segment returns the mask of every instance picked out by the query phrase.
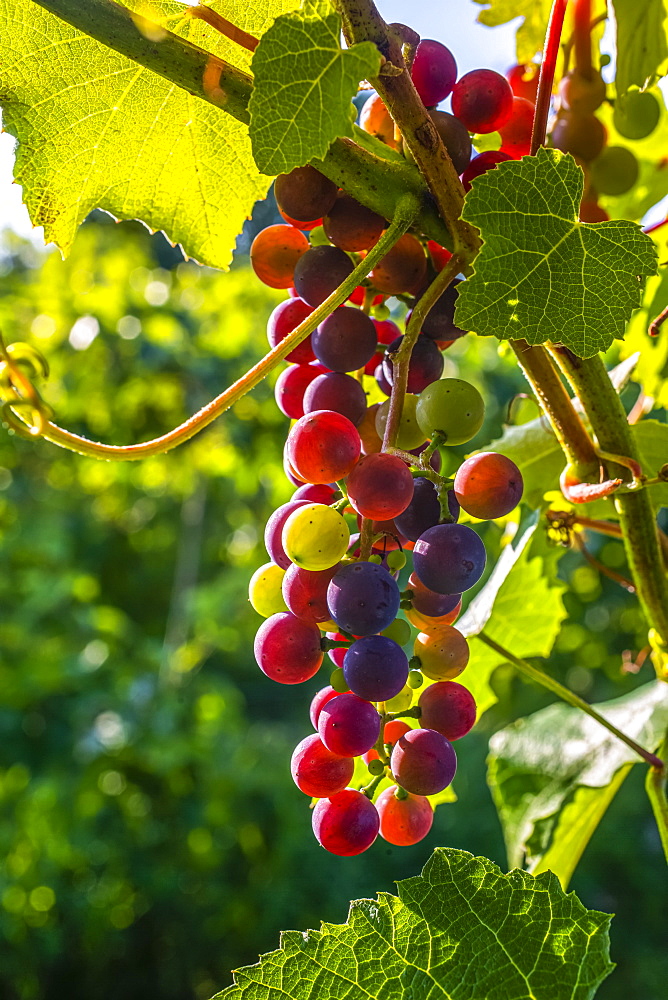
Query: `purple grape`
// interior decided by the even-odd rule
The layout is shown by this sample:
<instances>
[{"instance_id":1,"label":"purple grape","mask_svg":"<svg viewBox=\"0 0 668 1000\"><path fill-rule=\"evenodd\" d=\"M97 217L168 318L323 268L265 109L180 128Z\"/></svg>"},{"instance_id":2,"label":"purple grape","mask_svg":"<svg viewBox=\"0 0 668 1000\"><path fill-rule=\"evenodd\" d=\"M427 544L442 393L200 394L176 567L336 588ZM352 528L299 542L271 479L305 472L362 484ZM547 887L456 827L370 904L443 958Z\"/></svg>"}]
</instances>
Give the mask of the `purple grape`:
<instances>
[{"instance_id":1,"label":"purple grape","mask_svg":"<svg viewBox=\"0 0 668 1000\"><path fill-rule=\"evenodd\" d=\"M376 367L374 371L374 376L376 380L377 384L380 389L386 396L390 396L392 391L392 386L385 377L383 363L381 362Z\"/></svg>"},{"instance_id":2,"label":"purple grape","mask_svg":"<svg viewBox=\"0 0 668 1000\"><path fill-rule=\"evenodd\" d=\"M440 594L424 586L415 575L411 574L407 587L413 591L411 602L414 609L419 613L431 618L440 618L451 613L461 601L461 594Z\"/></svg>"},{"instance_id":3,"label":"purple grape","mask_svg":"<svg viewBox=\"0 0 668 1000\"><path fill-rule=\"evenodd\" d=\"M337 309L324 320L312 335L312 347L315 355L321 363L333 371L346 373L364 367L376 351L377 339L376 329L370 317L360 310L350 306L343 306Z\"/></svg>"},{"instance_id":4,"label":"purple grape","mask_svg":"<svg viewBox=\"0 0 668 1000\"><path fill-rule=\"evenodd\" d=\"M405 510L394 518L396 526L403 536L415 542L426 530L438 524L441 518L441 507L435 486L431 481L417 476L414 480L414 488L413 497ZM459 516L460 507L453 490L448 490L448 507L451 515L457 520Z\"/></svg>"},{"instance_id":5,"label":"purple grape","mask_svg":"<svg viewBox=\"0 0 668 1000\"><path fill-rule=\"evenodd\" d=\"M423 39L418 44L411 69L411 76L415 86L425 106L431 107L441 102L451 93L457 79L457 66L454 57L448 48L438 41L431 39Z\"/></svg>"},{"instance_id":6,"label":"purple grape","mask_svg":"<svg viewBox=\"0 0 668 1000\"><path fill-rule=\"evenodd\" d=\"M440 379L443 372L444 364L443 356L434 341L420 333L414 346L410 359L407 389L408 393L417 394L421 393L426 386ZM382 363L384 376L390 386L393 385L394 372L390 355L398 351L403 340L403 336L393 341L388 347Z\"/></svg>"},{"instance_id":7,"label":"purple grape","mask_svg":"<svg viewBox=\"0 0 668 1000\"><path fill-rule=\"evenodd\" d=\"M353 693L364 699L375 702L388 700L398 694L406 684L408 673L408 660L402 648L391 639L381 635L373 635L361 638L354 642L347 651L344 659L343 670L346 682Z\"/></svg>"},{"instance_id":8,"label":"purple grape","mask_svg":"<svg viewBox=\"0 0 668 1000\"><path fill-rule=\"evenodd\" d=\"M335 502L339 495L337 487L332 484L305 484L297 489L292 495L291 500L304 500L313 503L321 503L329 505Z\"/></svg>"},{"instance_id":9,"label":"purple grape","mask_svg":"<svg viewBox=\"0 0 668 1000\"><path fill-rule=\"evenodd\" d=\"M333 619L340 628L357 636L371 635L382 631L394 621L399 609L400 595L397 583L385 568L375 563L359 561L343 567L338 571L329 584L327 595L328 608Z\"/></svg>"},{"instance_id":10,"label":"purple grape","mask_svg":"<svg viewBox=\"0 0 668 1000\"><path fill-rule=\"evenodd\" d=\"M454 316L458 293L458 286L462 281L456 278L441 295L428 313L422 325L421 334L435 341L452 341L466 334L466 331L455 325Z\"/></svg>"},{"instance_id":11,"label":"purple grape","mask_svg":"<svg viewBox=\"0 0 668 1000\"><path fill-rule=\"evenodd\" d=\"M287 569L291 565L291 561L286 554L282 542L282 530L287 519L293 511L313 501L293 499L277 508L270 517L265 528L264 540L267 551L272 561L283 569Z\"/></svg>"},{"instance_id":12,"label":"purple grape","mask_svg":"<svg viewBox=\"0 0 668 1000\"><path fill-rule=\"evenodd\" d=\"M367 408L366 395L362 386L356 379L345 373L331 372L319 375L309 383L303 397L304 412L310 412L316 410L333 410L344 415L356 425L362 420Z\"/></svg>"},{"instance_id":13,"label":"purple grape","mask_svg":"<svg viewBox=\"0 0 668 1000\"><path fill-rule=\"evenodd\" d=\"M442 594L460 594L474 586L481 577L485 567L486 559L484 544L475 531L466 525L452 524L440 524L428 529L416 540L413 554L414 570L418 578L427 588Z\"/></svg>"},{"instance_id":14,"label":"purple grape","mask_svg":"<svg viewBox=\"0 0 668 1000\"><path fill-rule=\"evenodd\" d=\"M375 708L368 700L364 700L353 693L346 692L328 701L321 707L318 719L318 730L321 740L332 753L347 757L354 757L362 755L372 748L377 741L380 734L381 719Z\"/></svg>"},{"instance_id":15,"label":"purple grape","mask_svg":"<svg viewBox=\"0 0 668 1000\"><path fill-rule=\"evenodd\" d=\"M397 783L413 794L422 795L436 794L451 783L455 775L457 763L456 754L450 742L438 732L428 729L414 729L399 738L393 749L390 760L390 766Z\"/></svg>"},{"instance_id":16,"label":"purple grape","mask_svg":"<svg viewBox=\"0 0 668 1000\"><path fill-rule=\"evenodd\" d=\"M349 256L338 248L326 244L308 249L299 259L294 271L294 287L300 297L311 307L319 306L354 270L354 266Z\"/></svg>"}]
</instances>

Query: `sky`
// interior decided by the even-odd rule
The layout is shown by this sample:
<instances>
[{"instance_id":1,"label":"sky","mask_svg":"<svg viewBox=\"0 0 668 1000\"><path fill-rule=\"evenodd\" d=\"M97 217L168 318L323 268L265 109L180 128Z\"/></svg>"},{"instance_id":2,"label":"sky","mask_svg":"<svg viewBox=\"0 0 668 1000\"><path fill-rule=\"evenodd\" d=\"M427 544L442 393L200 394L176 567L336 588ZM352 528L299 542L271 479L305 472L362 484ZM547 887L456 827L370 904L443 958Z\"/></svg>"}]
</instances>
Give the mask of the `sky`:
<instances>
[{"instance_id":1,"label":"sky","mask_svg":"<svg viewBox=\"0 0 668 1000\"><path fill-rule=\"evenodd\" d=\"M376 0L379 11L387 22L405 21L410 11L410 26L425 38L434 38L451 47L457 61L460 74L480 66L503 72L514 62L514 35L517 21L491 30L474 22L480 7L469 0L411 0L410 4L403 0ZM7 134L0 134L0 229L9 228L20 234L31 238L38 246L43 246L43 229L32 227L26 208L22 203L21 187L12 183L14 139Z\"/></svg>"}]
</instances>

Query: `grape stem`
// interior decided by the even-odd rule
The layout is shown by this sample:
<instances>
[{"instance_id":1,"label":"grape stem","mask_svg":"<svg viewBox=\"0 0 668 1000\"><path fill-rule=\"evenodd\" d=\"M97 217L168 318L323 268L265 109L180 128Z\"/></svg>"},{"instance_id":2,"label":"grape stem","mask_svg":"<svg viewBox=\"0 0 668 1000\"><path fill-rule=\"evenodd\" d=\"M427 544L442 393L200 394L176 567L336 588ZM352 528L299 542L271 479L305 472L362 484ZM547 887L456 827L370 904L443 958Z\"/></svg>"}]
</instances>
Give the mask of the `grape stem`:
<instances>
[{"instance_id":1,"label":"grape stem","mask_svg":"<svg viewBox=\"0 0 668 1000\"><path fill-rule=\"evenodd\" d=\"M668 862L668 800L666 796L666 780L667 776L665 763L660 767L655 765L651 767L646 776L645 788L653 810L665 856ZM668 733L658 751L660 757L665 761L668 756Z\"/></svg>"},{"instance_id":2,"label":"grape stem","mask_svg":"<svg viewBox=\"0 0 668 1000\"><path fill-rule=\"evenodd\" d=\"M376 776L368 785L359 790L372 801L379 784L382 782L386 776L384 770L380 775Z\"/></svg>"},{"instance_id":3,"label":"grape stem","mask_svg":"<svg viewBox=\"0 0 668 1000\"><path fill-rule=\"evenodd\" d=\"M560 49L560 45L563 26L568 0L554 0L549 19L539 77L531 140L531 154L535 154L540 147L544 145L557 61Z\"/></svg>"},{"instance_id":4,"label":"grape stem","mask_svg":"<svg viewBox=\"0 0 668 1000\"><path fill-rule=\"evenodd\" d=\"M257 38L236 26L213 10L199 3L196 7L189 8L184 16L203 20L223 35L251 52L255 51L259 42Z\"/></svg>"},{"instance_id":5,"label":"grape stem","mask_svg":"<svg viewBox=\"0 0 668 1000\"><path fill-rule=\"evenodd\" d=\"M588 80L592 80L591 13L591 0L575 0L573 5L575 68L580 75Z\"/></svg>"},{"instance_id":6,"label":"grape stem","mask_svg":"<svg viewBox=\"0 0 668 1000\"><path fill-rule=\"evenodd\" d=\"M552 692L570 705L583 711L629 747L653 768L663 770L664 762L658 756L644 748L629 736L616 727L590 705L553 678L527 661L516 656L499 644L484 632L480 632L476 637L499 654L507 661L511 663L524 675Z\"/></svg>"}]
</instances>

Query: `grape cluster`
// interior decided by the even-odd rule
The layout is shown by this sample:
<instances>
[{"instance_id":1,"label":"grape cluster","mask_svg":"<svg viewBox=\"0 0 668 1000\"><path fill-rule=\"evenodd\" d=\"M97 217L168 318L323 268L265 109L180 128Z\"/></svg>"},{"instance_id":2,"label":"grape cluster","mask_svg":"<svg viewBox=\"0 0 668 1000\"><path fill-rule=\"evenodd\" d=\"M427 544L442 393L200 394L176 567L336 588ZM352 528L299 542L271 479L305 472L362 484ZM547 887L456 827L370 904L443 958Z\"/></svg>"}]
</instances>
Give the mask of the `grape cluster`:
<instances>
[{"instance_id":1,"label":"grape cluster","mask_svg":"<svg viewBox=\"0 0 668 1000\"><path fill-rule=\"evenodd\" d=\"M459 281L450 285L427 316L412 352L395 453L381 450L394 384L393 358L405 335L389 315L386 298L399 295L412 306L449 256L445 249L407 233L396 243L344 305L334 310L288 357L275 389L277 405L293 422L285 444L284 469L296 489L291 499L271 515L264 534L269 561L251 577L250 602L264 619L255 638L255 657L262 672L283 685L307 682L328 664L328 682L312 699L310 715L314 730L295 749L290 768L299 790L317 800L311 816L316 839L330 852L348 856L364 852L379 835L396 846L416 843L429 832L434 814L429 797L443 791L455 777L456 755L453 746L474 724L477 706L468 689L456 681L469 662L468 640L454 627L465 593L481 579L486 563L484 543L471 525L458 523L461 510L481 520L504 516L518 504L522 493L522 474L508 458L489 452L471 456L450 479L438 475L442 458L437 446L468 443L482 427L485 406L478 390L468 382L443 376L443 351L466 333L453 322ZM276 179L275 195L286 224L268 226L254 240L250 258L258 277L272 287L289 289L289 297L275 308L267 325L268 343L276 346L350 275L357 261L378 240L387 223L308 165ZM428 39L419 44L411 72L424 103L431 108L452 93L453 115L433 110L433 119L465 180L471 153L470 130L490 131L512 120L514 99L506 79L484 69L458 79L454 59L445 47ZM390 144L400 145L382 102L374 96L365 105L361 125ZM366 387L372 378L388 400L368 406Z\"/></svg>"}]
</instances>

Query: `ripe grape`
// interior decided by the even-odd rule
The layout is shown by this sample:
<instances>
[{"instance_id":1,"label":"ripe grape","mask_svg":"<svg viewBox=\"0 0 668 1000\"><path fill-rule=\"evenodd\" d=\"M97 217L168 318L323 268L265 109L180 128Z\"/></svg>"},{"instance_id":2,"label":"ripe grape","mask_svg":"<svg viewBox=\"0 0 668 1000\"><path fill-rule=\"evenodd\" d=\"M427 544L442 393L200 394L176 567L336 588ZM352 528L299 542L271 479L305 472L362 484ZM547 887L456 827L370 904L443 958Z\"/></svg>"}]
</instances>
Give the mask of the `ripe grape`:
<instances>
[{"instance_id":1,"label":"ripe grape","mask_svg":"<svg viewBox=\"0 0 668 1000\"><path fill-rule=\"evenodd\" d=\"M362 386L356 379L347 374L336 372L328 372L319 375L309 382L303 398L304 411L308 413L318 410L332 410L341 414L349 419L353 424L358 425L366 412L366 395Z\"/></svg>"},{"instance_id":2,"label":"ripe grape","mask_svg":"<svg viewBox=\"0 0 668 1000\"><path fill-rule=\"evenodd\" d=\"M297 419L304 415L304 396L307 388L318 376L326 372L325 366L306 364L292 364L278 376L275 387L275 397L278 407L284 415L292 419Z\"/></svg>"},{"instance_id":3,"label":"ripe grape","mask_svg":"<svg viewBox=\"0 0 668 1000\"><path fill-rule=\"evenodd\" d=\"M419 447L429 435L423 433L417 421L416 410L418 397L412 394L407 393L404 399L397 440L397 447L406 451ZM381 439L384 434L390 407L390 399L380 404L376 414L376 429ZM429 386L426 391L433 387Z\"/></svg>"},{"instance_id":4,"label":"ripe grape","mask_svg":"<svg viewBox=\"0 0 668 1000\"><path fill-rule=\"evenodd\" d=\"M366 409L365 413L357 427L361 440L363 454L367 455L380 452L382 445L382 440L376 428L376 417L380 404L376 403Z\"/></svg>"},{"instance_id":5,"label":"ripe grape","mask_svg":"<svg viewBox=\"0 0 668 1000\"><path fill-rule=\"evenodd\" d=\"M307 795L320 798L330 796L346 788L352 778L354 770L354 761L349 757L344 757L334 754L325 747L317 734L312 734L300 742L293 753L291 760L291 773L297 787Z\"/></svg>"},{"instance_id":6,"label":"ripe grape","mask_svg":"<svg viewBox=\"0 0 668 1000\"><path fill-rule=\"evenodd\" d=\"M514 509L521 499L523 490L523 479L520 471L513 461L503 455L492 452L484 452L468 458L460 467L456 474L454 482L454 492L459 503L464 510L473 516L484 520L502 517Z\"/></svg>"},{"instance_id":7,"label":"ripe grape","mask_svg":"<svg viewBox=\"0 0 668 1000\"><path fill-rule=\"evenodd\" d=\"M294 269L294 286L298 295L312 307L318 307L353 272L354 266L350 258L339 248L328 245L310 247L299 260Z\"/></svg>"},{"instance_id":8,"label":"ripe grape","mask_svg":"<svg viewBox=\"0 0 668 1000\"><path fill-rule=\"evenodd\" d=\"M320 631L316 625L303 621L287 611L273 615L262 623L255 637L254 649L256 660L262 671L271 679L284 684L296 684L304 682L314 676L322 663L323 655L320 643Z\"/></svg>"},{"instance_id":9,"label":"ripe grape","mask_svg":"<svg viewBox=\"0 0 668 1000\"><path fill-rule=\"evenodd\" d=\"M315 503L327 504L329 505L333 503L337 497L338 493L337 489L333 486L329 484L306 484L297 489L292 496L291 500L304 500Z\"/></svg>"},{"instance_id":10,"label":"ripe grape","mask_svg":"<svg viewBox=\"0 0 668 1000\"><path fill-rule=\"evenodd\" d=\"M428 240L427 247L431 261L435 271L440 272L452 257L452 252L433 240Z\"/></svg>"},{"instance_id":11,"label":"ripe grape","mask_svg":"<svg viewBox=\"0 0 668 1000\"><path fill-rule=\"evenodd\" d=\"M299 508L290 513L284 523L282 534L282 543L286 554L293 563L303 569L313 572L326 570L338 563L345 553L349 542L349 530L345 521L341 514L333 508L324 504L300 504ZM329 618L328 613L322 620Z\"/></svg>"},{"instance_id":12,"label":"ripe grape","mask_svg":"<svg viewBox=\"0 0 668 1000\"><path fill-rule=\"evenodd\" d=\"M313 832L320 845L331 853L341 856L354 856L368 849L377 837L379 826L379 818L375 806L363 793L350 788L346 788L332 796L320 799L316 804L312 813Z\"/></svg>"},{"instance_id":13,"label":"ripe grape","mask_svg":"<svg viewBox=\"0 0 668 1000\"><path fill-rule=\"evenodd\" d=\"M408 393L419 394L428 385L441 378L444 366L443 356L433 340L420 333L415 343L410 357L407 389ZM400 349L404 336L400 336L388 346L386 354L382 364L383 374L389 386L393 386L394 376L393 363L390 357Z\"/></svg>"},{"instance_id":14,"label":"ripe grape","mask_svg":"<svg viewBox=\"0 0 668 1000\"><path fill-rule=\"evenodd\" d=\"M461 611L462 602L461 597L451 612L439 617L430 617L419 612L414 608L406 609L405 613L410 623L417 628L422 630L421 634L431 635L438 631L441 627L448 625L452 625L457 619Z\"/></svg>"},{"instance_id":15,"label":"ripe grape","mask_svg":"<svg viewBox=\"0 0 668 1000\"><path fill-rule=\"evenodd\" d=\"M299 298L288 298L276 306L269 318L267 326L267 338L272 349L279 343L313 312L312 307ZM286 361L296 364L308 364L316 359L312 349L311 334L286 356Z\"/></svg>"},{"instance_id":16,"label":"ripe grape","mask_svg":"<svg viewBox=\"0 0 668 1000\"><path fill-rule=\"evenodd\" d=\"M291 565L284 574L282 581L282 596L289 612L306 621L316 624L327 622L330 618L327 606L327 588L331 579L340 566L336 563L327 569L315 571L303 569L295 564Z\"/></svg>"},{"instance_id":17,"label":"ripe grape","mask_svg":"<svg viewBox=\"0 0 668 1000\"><path fill-rule=\"evenodd\" d=\"M282 582L286 570L271 562L259 567L252 576L249 585L249 601L256 612L266 618L276 613L288 610L282 595Z\"/></svg>"},{"instance_id":18,"label":"ripe grape","mask_svg":"<svg viewBox=\"0 0 668 1000\"><path fill-rule=\"evenodd\" d=\"M392 343L398 337L402 335L399 328L392 320L378 320L374 319L373 321L376 331L377 343L385 345ZM383 357L382 353L376 352L365 366L365 374L373 375L377 366L382 363Z\"/></svg>"},{"instance_id":19,"label":"ripe grape","mask_svg":"<svg viewBox=\"0 0 668 1000\"><path fill-rule=\"evenodd\" d=\"M392 785L381 792L376 802L376 806L380 819L380 835L386 841L397 846L408 846L420 842L429 832L433 822L433 807L425 796L409 794L404 798L396 797L397 785Z\"/></svg>"},{"instance_id":20,"label":"ripe grape","mask_svg":"<svg viewBox=\"0 0 668 1000\"><path fill-rule=\"evenodd\" d=\"M348 496L353 509L363 517L379 520L393 519L405 509L413 495L413 478L406 464L398 457L383 453L364 456L350 474L347 481Z\"/></svg>"},{"instance_id":21,"label":"ripe grape","mask_svg":"<svg viewBox=\"0 0 668 1000\"><path fill-rule=\"evenodd\" d=\"M456 608L461 598L461 594L441 594L427 588L418 578L415 573L411 573L408 582L408 587L412 592L411 602L413 609L430 618L441 618L452 613Z\"/></svg>"},{"instance_id":22,"label":"ripe grape","mask_svg":"<svg viewBox=\"0 0 668 1000\"><path fill-rule=\"evenodd\" d=\"M265 528L264 540L267 551L273 563L285 570L289 567L291 561L284 551L282 540L282 534L284 525L291 513L307 504L307 500L294 499L280 506L270 517Z\"/></svg>"},{"instance_id":23,"label":"ripe grape","mask_svg":"<svg viewBox=\"0 0 668 1000\"><path fill-rule=\"evenodd\" d=\"M431 118L452 161L456 171L459 175L465 170L471 158L472 150L472 144L468 130L455 116L446 112L434 110L429 113Z\"/></svg>"},{"instance_id":24,"label":"ripe grape","mask_svg":"<svg viewBox=\"0 0 668 1000\"><path fill-rule=\"evenodd\" d=\"M610 217L606 210L596 202L589 202L583 201L580 206L579 217L580 221L591 224L608 221Z\"/></svg>"},{"instance_id":25,"label":"ripe grape","mask_svg":"<svg viewBox=\"0 0 668 1000\"><path fill-rule=\"evenodd\" d=\"M421 99L427 108L438 104L451 94L457 78L457 66L454 57L448 48L438 41L430 39L422 39L417 47L411 69L411 77Z\"/></svg>"},{"instance_id":26,"label":"ripe grape","mask_svg":"<svg viewBox=\"0 0 668 1000\"><path fill-rule=\"evenodd\" d=\"M324 320L312 335L312 345L315 357L330 370L345 373L364 367L376 351L377 335L373 321L362 311L350 306L342 306L337 309Z\"/></svg>"},{"instance_id":27,"label":"ripe grape","mask_svg":"<svg viewBox=\"0 0 668 1000\"><path fill-rule=\"evenodd\" d=\"M337 186L313 167L308 165L294 169L289 174L281 174L275 180L274 193L279 210L297 222L308 222L321 219L330 209L337 197Z\"/></svg>"},{"instance_id":28,"label":"ripe grape","mask_svg":"<svg viewBox=\"0 0 668 1000\"><path fill-rule=\"evenodd\" d=\"M422 285L426 276L427 264L423 247L417 238L408 232L400 238L370 273L370 279L374 287L380 292L390 295L396 295L404 293L416 293Z\"/></svg>"},{"instance_id":29,"label":"ripe grape","mask_svg":"<svg viewBox=\"0 0 668 1000\"><path fill-rule=\"evenodd\" d=\"M459 379L445 378L431 384L422 391L416 402L416 418L419 426L426 437L432 437L437 432L443 434L448 445L462 444L470 440L481 428L484 417L484 404L481 394L472 384Z\"/></svg>"},{"instance_id":30,"label":"ripe grape","mask_svg":"<svg viewBox=\"0 0 668 1000\"><path fill-rule=\"evenodd\" d=\"M374 563L358 561L341 568L333 578L329 585L327 598L330 615L340 628L357 636L369 635L380 632L389 626L398 613L400 600L399 590L396 582L388 571L383 567Z\"/></svg>"},{"instance_id":31,"label":"ripe grape","mask_svg":"<svg viewBox=\"0 0 668 1000\"><path fill-rule=\"evenodd\" d=\"M421 582L430 589L443 594L460 594L472 587L478 582L485 568L486 556L483 542L473 529L465 525L453 524L441 524L427 530L416 542L413 552L414 570Z\"/></svg>"},{"instance_id":32,"label":"ripe grape","mask_svg":"<svg viewBox=\"0 0 668 1000\"><path fill-rule=\"evenodd\" d=\"M429 795L438 793L451 783L456 771L456 754L449 741L439 733L433 730L422 728L411 730L399 739L393 748L390 761L390 767L396 781L409 792L418 795Z\"/></svg>"},{"instance_id":33,"label":"ripe grape","mask_svg":"<svg viewBox=\"0 0 668 1000\"><path fill-rule=\"evenodd\" d=\"M331 752L348 757L360 756L369 750L377 741L380 734L381 718L373 705L367 700L362 699L352 692L348 692L331 699L321 706L318 722L318 731L324 744Z\"/></svg>"},{"instance_id":34,"label":"ripe grape","mask_svg":"<svg viewBox=\"0 0 668 1000\"><path fill-rule=\"evenodd\" d=\"M319 410L304 415L293 426L287 438L287 456L293 468L308 483L328 483L345 478L357 462L361 451L361 440L354 424L343 415L329 410Z\"/></svg>"},{"instance_id":35,"label":"ripe grape","mask_svg":"<svg viewBox=\"0 0 668 1000\"><path fill-rule=\"evenodd\" d=\"M592 69L590 78L585 77L575 69L567 73L562 79L559 85L558 91L562 106L566 109L580 115L589 115L598 109L605 100L606 92L606 86L599 72Z\"/></svg>"},{"instance_id":36,"label":"ripe grape","mask_svg":"<svg viewBox=\"0 0 668 1000\"><path fill-rule=\"evenodd\" d=\"M639 167L638 160L628 148L619 146L608 146L603 151L594 161L591 165L591 179L599 194L611 196L616 196L626 193L636 184L639 174Z\"/></svg>"},{"instance_id":37,"label":"ripe grape","mask_svg":"<svg viewBox=\"0 0 668 1000\"><path fill-rule=\"evenodd\" d=\"M569 153L587 162L594 160L603 150L606 140L606 129L599 119L594 115L581 115L566 111L561 111L557 117L550 136L554 147L564 152Z\"/></svg>"},{"instance_id":38,"label":"ripe grape","mask_svg":"<svg viewBox=\"0 0 668 1000\"><path fill-rule=\"evenodd\" d=\"M406 683L409 669L407 656L397 643L383 635L370 635L359 639L352 643L344 657L343 670L346 681L350 690L361 698L375 702L389 700L401 691Z\"/></svg>"},{"instance_id":39,"label":"ripe grape","mask_svg":"<svg viewBox=\"0 0 668 1000\"><path fill-rule=\"evenodd\" d=\"M507 80L495 71L486 69L472 70L460 78L453 89L452 98L452 112L465 126L469 131L479 133L490 133L499 129L511 117L513 93Z\"/></svg>"},{"instance_id":40,"label":"ripe grape","mask_svg":"<svg viewBox=\"0 0 668 1000\"><path fill-rule=\"evenodd\" d=\"M373 93L365 102L360 113L359 124L362 129L368 133L375 136L392 148L397 148L398 144L395 138L394 129L394 123L388 111L381 98L377 93Z\"/></svg>"},{"instance_id":41,"label":"ripe grape","mask_svg":"<svg viewBox=\"0 0 668 1000\"><path fill-rule=\"evenodd\" d=\"M467 332L455 325L454 316L458 295L458 287L461 283L461 279L455 279L440 296L429 311L422 324L421 333L425 336L435 341L452 341L462 336Z\"/></svg>"},{"instance_id":42,"label":"ripe grape","mask_svg":"<svg viewBox=\"0 0 668 1000\"><path fill-rule=\"evenodd\" d=\"M462 685L450 680L444 680L429 686L421 693L418 704L422 712L420 720L424 727L439 732L450 741L454 741L466 735L474 725L476 717L476 703L471 693Z\"/></svg>"},{"instance_id":43,"label":"ripe grape","mask_svg":"<svg viewBox=\"0 0 668 1000\"><path fill-rule=\"evenodd\" d=\"M403 512L395 517L395 522L399 531L411 541L416 541L425 530L438 524L441 519L441 506L435 486L432 482L418 475L413 481L413 497ZM451 489L448 493L448 507L452 516L457 520L459 513L459 505Z\"/></svg>"},{"instance_id":44,"label":"ripe grape","mask_svg":"<svg viewBox=\"0 0 668 1000\"><path fill-rule=\"evenodd\" d=\"M271 288L287 288L292 285L296 265L309 249L309 242L303 233L289 225L272 225L260 231L253 241L250 250L251 265L259 279Z\"/></svg>"},{"instance_id":45,"label":"ripe grape","mask_svg":"<svg viewBox=\"0 0 668 1000\"><path fill-rule=\"evenodd\" d=\"M311 721L314 729L317 729L319 714L324 704L333 698L338 696L338 692L329 685L317 691L311 702L309 712Z\"/></svg>"},{"instance_id":46,"label":"ripe grape","mask_svg":"<svg viewBox=\"0 0 668 1000\"><path fill-rule=\"evenodd\" d=\"M529 64L529 66L519 65L515 65L508 70L505 75L515 96L524 98L535 104L536 100L539 78L539 67L534 64ZM528 74L527 69L531 70Z\"/></svg>"},{"instance_id":47,"label":"ripe grape","mask_svg":"<svg viewBox=\"0 0 668 1000\"><path fill-rule=\"evenodd\" d=\"M330 210L323 218L323 227L326 235L330 242L344 251L357 252L370 249L377 241L386 225L386 220L341 190Z\"/></svg>"},{"instance_id":48,"label":"ripe grape","mask_svg":"<svg viewBox=\"0 0 668 1000\"><path fill-rule=\"evenodd\" d=\"M511 117L507 123L500 127L499 131L502 141L500 150L515 159L519 159L523 156L531 153L531 142L534 114L534 104L524 98L514 97Z\"/></svg>"},{"instance_id":49,"label":"ripe grape","mask_svg":"<svg viewBox=\"0 0 668 1000\"><path fill-rule=\"evenodd\" d=\"M386 396L390 396L392 392L392 387L385 375L383 364L381 363L376 368L374 372L374 377L379 388Z\"/></svg>"},{"instance_id":50,"label":"ripe grape","mask_svg":"<svg viewBox=\"0 0 668 1000\"><path fill-rule=\"evenodd\" d=\"M448 681L460 675L468 664L470 652L467 640L455 627L443 625L431 634L420 633L414 642L414 655L420 659L420 668L426 677L435 681ZM428 728L439 728L422 718L422 723Z\"/></svg>"},{"instance_id":51,"label":"ripe grape","mask_svg":"<svg viewBox=\"0 0 668 1000\"><path fill-rule=\"evenodd\" d=\"M650 91L644 91L632 90L617 99L614 106L613 123L616 130L627 139L638 140L649 136L655 129L659 123L661 108L658 100Z\"/></svg>"},{"instance_id":52,"label":"ripe grape","mask_svg":"<svg viewBox=\"0 0 668 1000\"><path fill-rule=\"evenodd\" d=\"M497 167L499 163L513 159L508 153L501 150L496 151L492 150L488 150L481 153L472 159L469 165L463 173L461 178L464 189L467 193L471 189L472 183L475 179L488 171Z\"/></svg>"}]
</instances>

